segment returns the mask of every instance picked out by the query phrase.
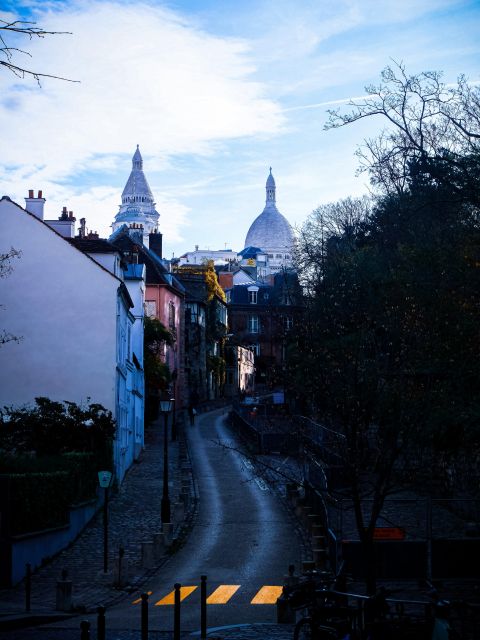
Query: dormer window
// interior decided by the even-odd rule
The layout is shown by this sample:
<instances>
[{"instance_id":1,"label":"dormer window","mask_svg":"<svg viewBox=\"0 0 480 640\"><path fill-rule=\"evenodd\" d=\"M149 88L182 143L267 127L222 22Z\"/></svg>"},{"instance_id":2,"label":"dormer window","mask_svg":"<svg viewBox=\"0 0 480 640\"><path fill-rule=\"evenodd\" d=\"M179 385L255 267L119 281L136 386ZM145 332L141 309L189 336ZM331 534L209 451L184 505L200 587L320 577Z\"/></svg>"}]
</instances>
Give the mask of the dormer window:
<instances>
[{"instance_id":1,"label":"dormer window","mask_svg":"<svg viewBox=\"0 0 480 640\"><path fill-rule=\"evenodd\" d=\"M248 300L249 304L257 304L258 300L258 292L259 288L257 287L249 287L248 290Z\"/></svg>"}]
</instances>

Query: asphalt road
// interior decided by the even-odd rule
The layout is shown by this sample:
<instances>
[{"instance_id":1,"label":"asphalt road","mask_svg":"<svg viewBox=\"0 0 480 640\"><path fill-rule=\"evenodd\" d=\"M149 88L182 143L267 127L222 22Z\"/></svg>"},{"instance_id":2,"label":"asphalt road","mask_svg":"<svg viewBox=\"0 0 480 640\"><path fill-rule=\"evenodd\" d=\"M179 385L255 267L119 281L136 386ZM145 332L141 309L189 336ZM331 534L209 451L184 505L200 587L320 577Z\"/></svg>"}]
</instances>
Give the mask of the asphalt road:
<instances>
[{"instance_id":1,"label":"asphalt road","mask_svg":"<svg viewBox=\"0 0 480 640\"><path fill-rule=\"evenodd\" d=\"M207 624L209 628L233 624L276 621L276 608L274 604L289 564L301 565L301 547L284 506L267 485L255 475L252 463L236 449L238 445L232 433L224 423L225 413L222 410L197 417L195 426L187 428L190 453L197 483L199 503L197 517L186 543L144 588L152 592L149 599L149 625L152 630L171 630L173 626L173 606L169 604L157 604L172 592L174 583L180 583L184 589L183 593L191 592L181 603L182 632L198 630L200 626L200 575L207 575L207 594L212 603L207 605ZM108 628L139 628L140 604L132 604L136 597L108 611ZM251 602L256 597L257 604Z\"/></svg>"}]
</instances>

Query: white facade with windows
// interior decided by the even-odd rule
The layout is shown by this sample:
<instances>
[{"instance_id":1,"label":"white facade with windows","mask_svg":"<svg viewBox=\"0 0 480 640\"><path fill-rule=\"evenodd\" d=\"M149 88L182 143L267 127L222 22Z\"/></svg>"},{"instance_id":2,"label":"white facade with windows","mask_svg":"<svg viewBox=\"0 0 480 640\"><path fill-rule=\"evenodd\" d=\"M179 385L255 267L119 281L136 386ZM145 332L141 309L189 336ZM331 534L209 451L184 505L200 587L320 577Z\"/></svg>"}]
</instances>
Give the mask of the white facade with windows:
<instances>
[{"instance_id":1,"label":"white facade with windows","mask_svg":"<svg viewBox=\"0 0 480 640\"><path fill-rule=\"evenodd\" d=\"M143 395L136 405L134 416L131 405L131 390L134 386L143 394L143 341L140 335L140 318L136 313L143 313L143 299L139 306L134 303L123 279L113 273L115 260L111 261L112 271L77 248L51 228L43 219L43 202L33 215L6 197L0 199L0 254L13 247L22 254L13 262L9 277L0 278L0 297L3 307L0 311L0 327L19 339L3 345L0 352L0 405L18 406L33 403L36 397L44 396L56 401L72 401L79 404L98 403L111 411L118 425L114 449L115 474L120 482L139 449L135 447L136 442L143 443L143 424L136 420L143 412ZM140 365L138 377L131 383L128 372L136 357ZM141 300L141 283L137 280L131 287L133 296Z\"/></svg>"}]
</instances>

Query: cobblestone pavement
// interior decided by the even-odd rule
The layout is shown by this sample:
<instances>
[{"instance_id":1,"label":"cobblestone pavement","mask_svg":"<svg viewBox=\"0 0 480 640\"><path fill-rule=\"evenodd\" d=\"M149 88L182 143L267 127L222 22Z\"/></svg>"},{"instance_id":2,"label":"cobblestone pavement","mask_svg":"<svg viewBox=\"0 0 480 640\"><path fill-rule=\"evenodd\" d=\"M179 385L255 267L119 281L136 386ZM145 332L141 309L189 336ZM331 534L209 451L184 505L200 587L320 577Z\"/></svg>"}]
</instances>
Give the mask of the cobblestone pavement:
<instances>
[{"instance_id":1,"label":"cobblestone pavement","mask_svg":"<svg viewBox=\"0 0 480 640\"><path fill-rule=\"evenodd\" d=\"M147 427L145 435L145 447L138 462L132 465L117 494L112 495L109 505L109 564L111 568L120 547L124 548L127 562L130 588L138 588L141 583L152 572L141 568L141 541L152 541L153 535L161 530L160 509L163 481L163 421ZM68 572L68 577L73 583L73 605L77 611L91 610L101 604L107 605L124 596L129 589L119 590L114 589L112 572L103 574L103 511L102 508L77 539L50 562L33 573L31 592L31 611L55 610L56 583L65 568ZM177 441L169 443L169 482L172 511L180 491L179 455L184 446ZM23 612L25 600L24 586L21 582L16 588L0 590L0 614ZM158 562L159 566L167 559L167 555Z\"/></svg>"}]
</instances>

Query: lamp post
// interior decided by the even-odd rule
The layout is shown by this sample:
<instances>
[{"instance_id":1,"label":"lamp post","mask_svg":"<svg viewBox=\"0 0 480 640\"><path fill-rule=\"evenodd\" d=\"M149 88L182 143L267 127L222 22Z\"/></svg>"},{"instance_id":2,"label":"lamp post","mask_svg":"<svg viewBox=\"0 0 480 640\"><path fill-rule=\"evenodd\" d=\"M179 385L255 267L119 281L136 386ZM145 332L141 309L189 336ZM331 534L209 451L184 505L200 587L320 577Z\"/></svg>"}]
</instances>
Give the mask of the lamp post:
<instances>
[{"instance_id":1,"label":"lamp post","mask_svg":"<svg viewBox=\"0 0 480 640\"><path fill-rule=\"evenodd\" d=\"M171 437L173 442L177 440L177 434L176 411L176 392L177 372L176 368L172 373L173 393L173 399L172 397L173 402L172 427L172 435Z\"/></svg>"},{"instance_id":2,"label":"lamp post","mask_svg":"<svg viewBox=\"0 0 480 640\"><path fill-rule=\"evenodd\" d=\"M168 416L172 409L173 403L173 399L168 399L166 400L160 400L160 410L164 417L164 448L163 471L163 490L161 504L161 518L162 528L165 523L171 523L170 510L170 503L168 485Z\"/></svg>"}]
</instances>

